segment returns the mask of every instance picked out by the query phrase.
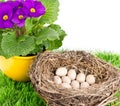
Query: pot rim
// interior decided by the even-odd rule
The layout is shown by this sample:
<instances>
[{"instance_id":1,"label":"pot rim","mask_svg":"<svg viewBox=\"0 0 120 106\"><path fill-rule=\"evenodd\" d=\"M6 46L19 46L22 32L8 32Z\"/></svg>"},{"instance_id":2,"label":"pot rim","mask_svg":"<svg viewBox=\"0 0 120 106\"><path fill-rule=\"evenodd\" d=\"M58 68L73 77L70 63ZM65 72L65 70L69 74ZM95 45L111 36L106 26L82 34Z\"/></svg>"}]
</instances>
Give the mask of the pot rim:
<instances>
[{"instance_id":1,"label":"pot rim","mask_svg":"<svg viewBox=\"0 0 120 106\"><path fill-rule=\"evenodd\" d=\"M31 59L36 57L36 55L34 56L14 56L10 58L22 59Z\"/></svg>"}]
</instances>

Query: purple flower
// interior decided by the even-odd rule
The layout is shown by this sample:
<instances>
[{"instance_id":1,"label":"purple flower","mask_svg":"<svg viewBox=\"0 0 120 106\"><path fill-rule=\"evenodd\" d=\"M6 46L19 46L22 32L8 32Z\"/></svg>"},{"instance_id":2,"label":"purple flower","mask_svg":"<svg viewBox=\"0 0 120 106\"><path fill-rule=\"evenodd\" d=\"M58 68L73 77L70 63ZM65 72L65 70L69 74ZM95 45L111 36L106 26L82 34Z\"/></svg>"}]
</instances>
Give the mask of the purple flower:
<instances>
[{"instance_id":1,"label":"purple flower","mask_svg":"<svg viewBox=\"0 0 120 106\"><path fill-rule=\"evenodd\" d=\"M17 1L21 2L22 1L26 1L24 0L6 0L9 1L13 1L11 2Z\"/></svg>"},{"instance_id":2,"label":"purple flower","mask_svg":"<svg viewBox=\"0 0 120 106\"><path fill-rule=\"evenodd\" d=\"M28 17L38 17L44 14L46 10L45 9L45 8L41 2L34 0L27 0L23 3L24 5L28 10Z\"/></svg>"},{"instance_id":3,"label":"purple flower","mask_svg":"<svg viewBox=\"0 0 120 106\"><path fill-rule=\"evenodd\" d=\"M23 7L23 8L18 9L13 16L12 21L14 23L19 27L23 27L25 23L25 19L27 18L27 14L28 10L27 12L26 8Z\"/></svg>"},{"instance_id":4,"label":"purple flower","mask_svg":"<svg viewBox=\"0 0 120 106\"><path fill-rule=\"evenodd\" d=\"M11 0L8 0L7 3L9 3L13 8L14 13L17 9L24 7L23 6L23 4L24 0L13 0L15 1Z\"/></svg>"},{"instance_id":5,"label":"purple flower","mask_svg":"<svg viewBox=\"0 0 120 106\"><path fill-rule=\"evenodd\" d=\"M6 3L10 5L10 6L14 8L15 7L19 5L19 2L17 1L8 0Z\"/></svg>"},{"instance_id":6,"label":"purple flower","mask_svg":"<svg viewBox=\"0 0 120 106\"><path fill-rule=\"evenodd\" d=\"M0 5L0 28L12 28L14 25L15 24L11 22L13 21L11 21L13 13L12 8L9 4L10 3L5 2L1 2Z\"/></svg>"}]
</instances>

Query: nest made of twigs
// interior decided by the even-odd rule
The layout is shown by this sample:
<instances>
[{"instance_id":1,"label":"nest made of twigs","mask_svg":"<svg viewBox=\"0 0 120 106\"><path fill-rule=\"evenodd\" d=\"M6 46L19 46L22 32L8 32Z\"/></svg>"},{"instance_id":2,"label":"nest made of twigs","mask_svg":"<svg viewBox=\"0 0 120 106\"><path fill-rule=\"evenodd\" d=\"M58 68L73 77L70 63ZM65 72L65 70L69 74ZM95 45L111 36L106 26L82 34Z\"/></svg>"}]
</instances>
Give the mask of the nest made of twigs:
<instances>
[{"instance_id":1,"label":"nest made of twigs","mask_svg":"<svg viewBox=\"0 0 120 106\"><path fill-rule=\"evenodd\" d=\"M30 73L30 78L34 87L38 94L44 98L47 102L49 106L103 106L108 103L115 100L114 99L113 95L118 89L119 91L120 83L120 74L118 70L111 65L98 58L91 54L84 51L67 51L63 52L50 52L40 53L37 57L34 63L31 68ZM85 89L74 90L68 89L64 89L60 87L57 86L53 81L53 77L55 73L55 70L60 67L67 67L68 69L71 68L80 70L85 70L85 73L94 75L96 79L96 83Z\"/></svg>"}]
</instances>

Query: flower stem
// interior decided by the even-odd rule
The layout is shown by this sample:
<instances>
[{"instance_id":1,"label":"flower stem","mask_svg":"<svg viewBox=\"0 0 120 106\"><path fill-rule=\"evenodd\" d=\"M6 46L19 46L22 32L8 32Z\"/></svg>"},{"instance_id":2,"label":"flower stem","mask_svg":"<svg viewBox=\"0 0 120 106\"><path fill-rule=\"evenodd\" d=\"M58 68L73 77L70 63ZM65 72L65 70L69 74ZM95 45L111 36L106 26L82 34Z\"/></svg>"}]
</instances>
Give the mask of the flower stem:
<instances>
[{"instance_id":1,"label":"flower stem","mask_svg":"<svg viewBox=\"0 0 120 106\"><path fill-rule=\"evenodd\" d=\"M22 36L25 34L26 30L25 26L24 26L21 28L20 28L15 25L14 28L15 32L17 37Z\"/></svg>"}]
</instances>

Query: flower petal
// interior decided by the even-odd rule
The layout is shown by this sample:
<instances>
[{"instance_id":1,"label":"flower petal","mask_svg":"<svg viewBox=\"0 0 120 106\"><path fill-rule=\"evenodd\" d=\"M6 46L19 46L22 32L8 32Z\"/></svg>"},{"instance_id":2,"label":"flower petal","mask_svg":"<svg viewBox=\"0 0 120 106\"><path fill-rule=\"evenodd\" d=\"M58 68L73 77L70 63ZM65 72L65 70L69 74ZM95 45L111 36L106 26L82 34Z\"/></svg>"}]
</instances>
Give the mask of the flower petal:
<instances>
[{"instance_id":1,"label":"flower petal","mask_svg":"<svg viewBox=\"0 0 120 106\"><path fill-rule=\"evenodd\" d=\"M27 13L26 8L21 8L23 9L18 9L14 15L12 21L15 23L20 23L20 20L25 20L27 16ZM23 17L23 19L19 19L19 15L22 15Z\"/></svg>"},{"instance_id":2,"label":"flower petal","mask_svg":"<svg viewBox=\"0 0 120 106\"><path fill-rule=\"evenodd\" d=\"M4 15L8 15L9 19L9 21L12 17L12 13L13 15L12 11L12 7L8 4L6 3L8 2L1 4L0 7L0 20L1 22Z\"/></svg>"},{"instance_id":3,"label":"flower petal","mask_svg":"<svg viewBox=\"0 0 120 106\"><path fill-rule=\"evenodd\" d=\"M27 2L27 0L24 4L29 11L29 12L28 16L31 17L38 17L44 14L46 10L45 9L45 8L41 2L39 1L33 1ZM31 8L35 9L35 12L31 12Z\"/></svg>"},{"instance_id":4,"label":"flower petal","mask_svg":"<svg viewBox=\"0 0 120 106\"><path fill-rule=\"evenodd\" d=\"M0 29L4 28L3 23L4 22L0 21Z\"/></svg>"},{"instance_id":5,"label":"flower petal","mask_svg":"<svg viewBox=\"0 0 120 106\"><path fill-rule=\"evenodd\" d=\"M10 3L8 4L12 6L12 8L13 8L18 6L20 2L16 1L11 1L13 0L9 1L11 0L7 1L6 3Z\"/></svg>"},{"instance_id":6,"label":"flower petal","mask_svg":"<svg viewBox=\"0 0 120 106\"><path fill-rule=\"evenodd\" d=\"M37 12L37 13L39 16L38 17L44 14L45 14L46 10L42 3L41 2L37 2L36 0L35 4Z\"/></svg>"},{"instance_id":7,"label":"flower petal","mask_svg":"<svg viewBox=\"0 0 120 106\"><path fill-rule=\"evenodd\" d=\"M25 25L25 20L21 21L23 22L17 24L17 26L21 28L22 27Z\"/></svg>"},{"instance_id":8,"label":"flower petal","mask_svg":"<svg viewBox=\"0 0 120 106\"><path fill-rule=\"evenodd\" d=\"M14 25L15 24L9 21L5 21L3 24L3 28L12 28Z\"/></svg>"},{"instance_id":9,"label":"flower petal","mask_svg":"<svg viewBox=\"0 0 120 106\"><path fill-rule=\"evenodd\" d=\"M16 25L20 27L24 26L26 17L27 17L27 12L29 11L26 11L26 8L20 8L22 9L18 9L14 15L12 19L12 22L16 24L18 24ZM19 18L22 17L21 19Z\"/></svg>"},{"instance_id":10,"label":"flower petal","mask_svg":"<svg viewBox=\"0 0 120 106\"><path fill-rule=\"evenodd\" d=\"M11 22L12 14L13 16L13 11L11 10L13 10L10 4L6 2L2 2L4 3L0 3L0 28L10 28L14 26L15 25Z\"/></svg>"}]
</instances>

